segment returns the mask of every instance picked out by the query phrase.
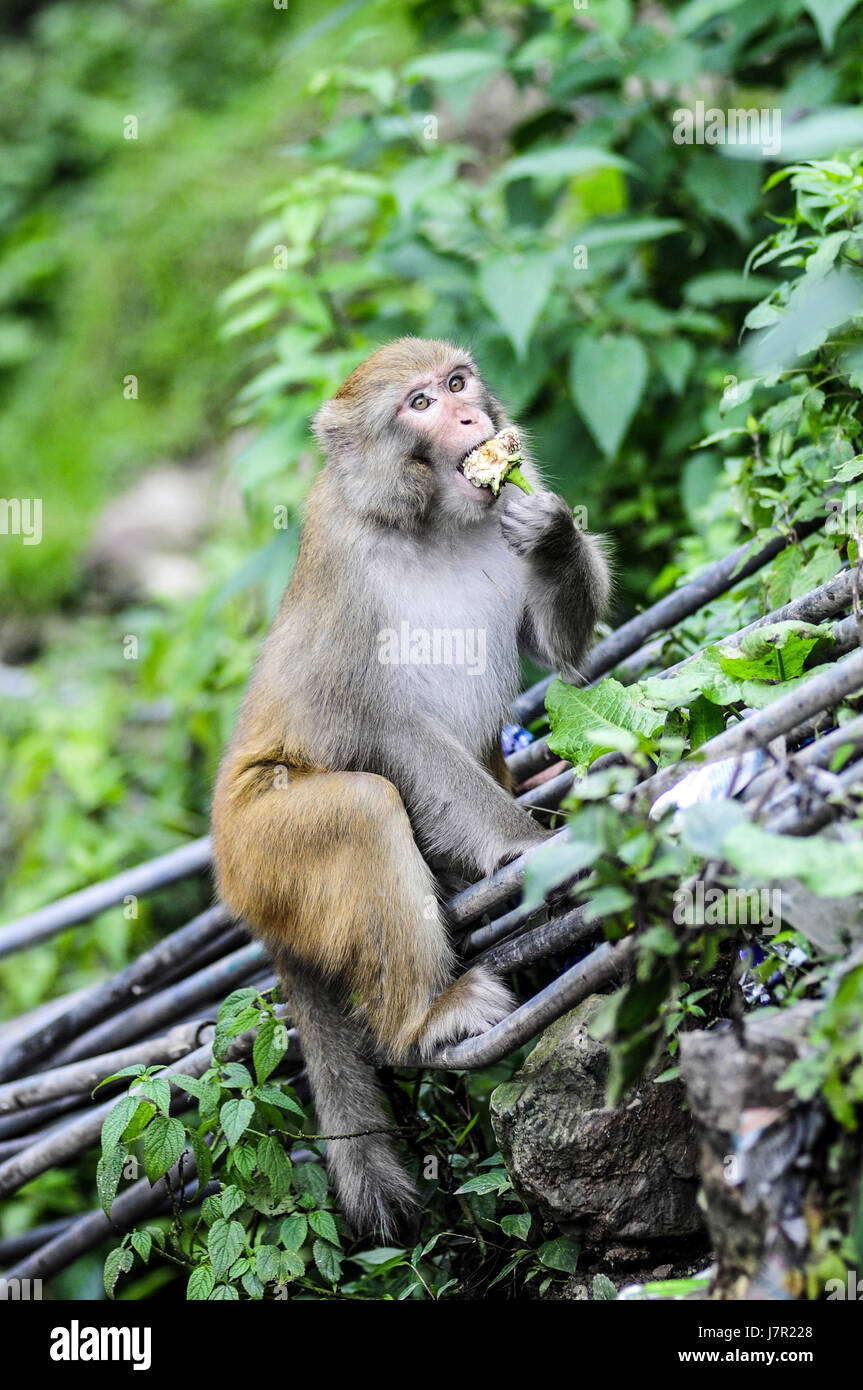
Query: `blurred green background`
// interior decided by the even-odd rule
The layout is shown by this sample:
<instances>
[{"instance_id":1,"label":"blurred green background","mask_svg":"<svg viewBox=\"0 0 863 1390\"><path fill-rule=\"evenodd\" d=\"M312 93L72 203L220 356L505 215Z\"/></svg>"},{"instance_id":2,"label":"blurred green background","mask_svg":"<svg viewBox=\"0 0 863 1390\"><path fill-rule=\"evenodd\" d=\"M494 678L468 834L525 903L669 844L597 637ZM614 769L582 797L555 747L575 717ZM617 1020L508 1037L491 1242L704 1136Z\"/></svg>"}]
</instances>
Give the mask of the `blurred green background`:
<instances>
[{"instance_id":1,"label":"blurred green background","mask_svg":"<svg viewBox=\"0 0 863 1390\"><path fill-rule=\"evenodd\" d=\"M614 540L618 620L665 592L694 557L716 553L738 538L732 524L709 505L720 456L691 446L747 414L718 411L747 309L770 291L770 273L743 274L749 252L790 208L788 184L763 191L774 167L862 143L863 9L853 0L689 0L685 4L499 0L291 0L288 8L217 0L73 0L7 5L0 83L0 498L42 498L42 543L0 534L0 920L205 832L211 779L259 642L296 554L300 506L319 463L307 430L311 412L373 346L405 332L467 340L496 390L527 429L552 484ZM135 920L115 912L0 966L1 1011L7 1018L113 968L210 898L203 880L143 903ZM755 148L674 143L674 112L696 103L782 112L782 148L771 163ZM74 1170L35 1184L6 1210L4 1230L61 1212L79 1201Z\"/></svg>"}]
</instances>

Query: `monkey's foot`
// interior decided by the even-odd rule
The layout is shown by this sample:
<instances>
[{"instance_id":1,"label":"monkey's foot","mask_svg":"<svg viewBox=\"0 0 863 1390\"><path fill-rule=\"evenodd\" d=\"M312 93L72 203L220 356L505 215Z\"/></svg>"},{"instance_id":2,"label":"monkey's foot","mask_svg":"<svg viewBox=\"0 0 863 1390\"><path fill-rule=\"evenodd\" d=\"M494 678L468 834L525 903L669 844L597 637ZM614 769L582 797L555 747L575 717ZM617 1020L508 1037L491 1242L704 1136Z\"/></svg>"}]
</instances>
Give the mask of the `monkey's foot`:
<instances>
[{"instance_id":1,"label":"monkey's foot","mask_svg":"<svg viewBox=\"0 0 863 1390\"><path fill-rule=\"evenodd\" d=\"M429 1012L418 1046L422 1058L429 1058L439 1047L484 1033L511 1013L518 1004L509 989L493 974L481 966L475 966L466 972L435 1000Z\"/></svg>"}]
</instances>

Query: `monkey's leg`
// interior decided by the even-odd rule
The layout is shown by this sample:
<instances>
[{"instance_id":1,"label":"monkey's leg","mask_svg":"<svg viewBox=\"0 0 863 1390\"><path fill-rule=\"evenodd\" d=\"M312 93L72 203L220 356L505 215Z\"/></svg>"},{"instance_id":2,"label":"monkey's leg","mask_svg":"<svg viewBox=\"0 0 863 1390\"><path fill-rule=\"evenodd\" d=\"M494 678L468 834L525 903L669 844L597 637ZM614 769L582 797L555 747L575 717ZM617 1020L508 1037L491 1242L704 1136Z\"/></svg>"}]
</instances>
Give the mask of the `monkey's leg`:
<instances>
[{"instance_id":1,"label":"monkey's leg","mask_svg":"<svg viewBox=\"0 0 863 1390\"><path fill-rule=\"evenodd\" d=\"M213 808L214 846L222 896L237 915L246 917L269 942L300 1034L321 1131L353 1137L328 1140L327 1160L349 1221L359 1231L375 1230L392 1238L403 1214L416 1204L415 1192L385 1131L389 1126L372 1068L363 1055L370 1039L384 1059L397 1063L428 1055L439 1042L482 1031L507 1014L514 1003L504 986L477 967L448 987L454 960L436 898L432 876L416 846L409 821L396 788L379 776L357 773L285 774L245 757L222 767ZM359 995L360 1011L351 1010L349 994Z\"/></svg>"},{"instance_id":2,"label":"monkey's leg","mask_svg":"<svg viewBox=\"0 0 863 1390\"><path fill-rule=\"evenodd\" d=\"M429 1055L439 1043L485 1031L512 1010L512 995L493 975L476 966L451 984L455 962L429 868L418 849L400 794L386 778L366 773L290 773L248 763L233 773L225 767L214 803L213 835L221 892L233 912L246 918L274 947L288 950L294 961L317 970L324 979L342 982L356 1001L382 1060L397 1063Z\"/></svg>"},{"instance_id":3,"label":"monkey's leg","mask_svg":"<svg viewBox=\"0 0 863 1390\"><path fill-rule=\"evenodd\" d=\"M525 808L517 803L494 776L465 750L441 723L416 717L407 731L390 728L380 730L378 754L383 768L402 792L422 853L435 865L441 861L474 877L488 875L503 863L545 842L547 834Z\"/></svg>"}]
</instances>

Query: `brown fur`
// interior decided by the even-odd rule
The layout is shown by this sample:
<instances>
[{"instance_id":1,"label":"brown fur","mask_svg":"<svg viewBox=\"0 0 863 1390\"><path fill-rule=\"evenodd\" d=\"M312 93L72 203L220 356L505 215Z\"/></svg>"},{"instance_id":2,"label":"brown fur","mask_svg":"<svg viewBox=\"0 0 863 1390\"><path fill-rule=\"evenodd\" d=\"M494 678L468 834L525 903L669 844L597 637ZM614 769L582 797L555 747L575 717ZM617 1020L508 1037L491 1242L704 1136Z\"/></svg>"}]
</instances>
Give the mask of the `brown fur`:
<instances>
[{"instance_id":1,"label":"brown fur","mask_svg":"<svg viewBox=\"0 0 863 1390\"><path fill-rule=\"evenodd\" d=\"M444 871L475 878L542 841L545 833L512 798L499 733L517 686L519 640L551 664L575 666L607 594L606 568L591 539L575 531L566 505L546 491L529 459L522 467L538 488L526 511L504 491L493 506L456 475L460 457L503 425L504 413L479 378L468 354L450 344L405 338L382 349L350 376L314 422L329 463L311 491L297 565L260 658L217 780L211 820L219 888L225 902L267 942L280 968L300 1033L320 1120L338 1134L363 1130L363 1137L331 1143L327 1157L350 1221L389 1234L413 1198L387 1138L365 1132L387 1124L366 1059L397 1063L422 1061L445 1041L483 1031L507 1014L513 1002L503 985L479 967L454 980L455 959L437 899L436 874ZM480 621L490 645L485 672L383 666L376 643L405 613L425 624L451 612L453 624ZM411 405L418 385L434 397L428 422ZM456 392L454 371L464 371L467 385Z\"/></svg>"}]
</instances>

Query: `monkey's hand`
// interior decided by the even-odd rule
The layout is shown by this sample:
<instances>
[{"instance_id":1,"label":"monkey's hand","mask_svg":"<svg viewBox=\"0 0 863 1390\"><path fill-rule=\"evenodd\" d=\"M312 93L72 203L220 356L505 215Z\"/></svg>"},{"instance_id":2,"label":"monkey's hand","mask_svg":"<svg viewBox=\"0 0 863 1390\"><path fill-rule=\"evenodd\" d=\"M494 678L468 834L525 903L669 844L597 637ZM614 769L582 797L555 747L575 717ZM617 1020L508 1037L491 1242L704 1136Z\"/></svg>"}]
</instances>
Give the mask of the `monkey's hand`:
<instances>
[{"instance_id":1,"label":"monkey's hand","mask_svg":"<svg viewBox=\"0 0 863 1390\"><path fill-rule=\"evenodd\" d=\"M609 595L609 573L601 538L590 535L577 525L564 499L546 490L527 496L516 496L509 500L499 523L507 544L526 561L526 594L519 634L519 646L541 664L560 671L564 679L581 683L580 669L583 657L590 644L596 622L606 608Z\"/></svg>"},{"instance_id":2,"label":"monkey's hand","mask_svg":"<svg viewBox=\"0 0 863 1390\"><path fill-rule=\"evenodd\" d=\"M500 520L501 530L510 547L520 556L547 557L564 555L575 543L575 524L569 508L563 499L550 491L539 491L529 495L517 494L508 499L506 508Z\"/></svg>"}]
</instances>

